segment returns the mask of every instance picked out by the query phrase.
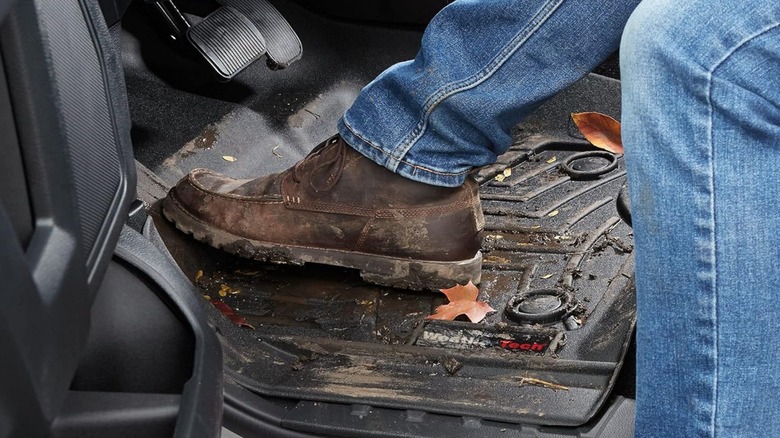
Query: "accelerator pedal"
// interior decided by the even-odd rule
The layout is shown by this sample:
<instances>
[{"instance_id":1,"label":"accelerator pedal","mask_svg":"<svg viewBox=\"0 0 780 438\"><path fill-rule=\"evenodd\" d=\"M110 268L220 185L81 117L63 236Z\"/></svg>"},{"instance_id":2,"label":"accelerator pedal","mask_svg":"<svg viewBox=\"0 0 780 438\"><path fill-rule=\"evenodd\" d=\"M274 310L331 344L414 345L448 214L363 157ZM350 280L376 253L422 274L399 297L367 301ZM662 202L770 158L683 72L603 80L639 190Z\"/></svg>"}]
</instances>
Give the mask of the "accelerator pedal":
<instances>
[{"instance_id":1,"label":"accelerator pedal","mask_svg":"<svg viewBox=\"0 0 780 438\"><path fill-rule=\"evenodd\" d=\"M302 45L298 36L280 12L266 0L216 0L225 7L232 7L250 19L266 39L267 63L270 68L274 70L285 68L302 57Z\"/></svg>"},{"instance_id":2,"label":"accelerator pedal","mask_svg":"<svg viewBox=\"0 0 780 438\"><path fill-rule=\"evenodd\" d=\"M266 53L266 40L258 28L241 12L229 6L223 6L218 9L199 22L188 28L186 35L188 40L223 80L229 80Z\"/></svg>"}]
</instances>

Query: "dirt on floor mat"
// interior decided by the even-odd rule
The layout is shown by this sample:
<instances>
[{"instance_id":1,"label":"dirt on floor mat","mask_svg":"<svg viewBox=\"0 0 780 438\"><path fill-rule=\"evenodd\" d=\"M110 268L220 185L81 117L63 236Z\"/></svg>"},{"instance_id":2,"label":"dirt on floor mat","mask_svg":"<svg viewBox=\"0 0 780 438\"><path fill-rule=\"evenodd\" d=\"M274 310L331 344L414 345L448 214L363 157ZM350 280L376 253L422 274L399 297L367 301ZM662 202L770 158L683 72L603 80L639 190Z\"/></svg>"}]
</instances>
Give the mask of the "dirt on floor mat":
<instances>
[{"instance_id":1,"label":"dirt on floor mat","mask_svg":"<svg viewBox=\"0 0 780 438\"><path fill-rule=\"evenodd\" d=\"M264 395L409 409L513 422L553 425L579 425L588 421L602 406L617 378L636 321L631 228L617 215L616 199L627 178L622 157L599 151L577 137L569 124L567 109L613 83L590 77L543 108L515 131L516 144L493 165L477 172L486 225L482 235L484 262L479 298L497 310L481 322L425 320L446 299L442 293L400 290L363 283L356 271L324 266L288 266L264 264L231 256L190 239L159 219L158 229L169 250L208 302L220 304L205 306L220 335L230 376L241 384ZM607 110L594 107L577 110Z\"/></svg>"}]
</instances>

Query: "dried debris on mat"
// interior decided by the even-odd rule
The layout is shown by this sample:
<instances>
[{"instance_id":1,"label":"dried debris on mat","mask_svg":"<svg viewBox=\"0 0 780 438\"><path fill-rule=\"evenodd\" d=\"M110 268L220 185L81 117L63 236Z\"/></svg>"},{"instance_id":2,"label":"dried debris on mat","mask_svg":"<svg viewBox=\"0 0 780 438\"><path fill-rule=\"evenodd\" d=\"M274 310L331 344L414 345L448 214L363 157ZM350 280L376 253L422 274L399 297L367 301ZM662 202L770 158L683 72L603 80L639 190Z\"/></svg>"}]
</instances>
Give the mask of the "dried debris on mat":
<instances>
[{"instance_id":1,"label":"dried debris on mat","mask_svg":"<svg viewBox=\"0 0 780 438\"><path fill-rule=\"evenodd\" d=\"M528 385L538 386L554 390L559 390L568 391L569 389L568 387L560 385L550 382L543 380L530 377L519 377L519 383L521 386Z\"/></svg>"}]
</instances>

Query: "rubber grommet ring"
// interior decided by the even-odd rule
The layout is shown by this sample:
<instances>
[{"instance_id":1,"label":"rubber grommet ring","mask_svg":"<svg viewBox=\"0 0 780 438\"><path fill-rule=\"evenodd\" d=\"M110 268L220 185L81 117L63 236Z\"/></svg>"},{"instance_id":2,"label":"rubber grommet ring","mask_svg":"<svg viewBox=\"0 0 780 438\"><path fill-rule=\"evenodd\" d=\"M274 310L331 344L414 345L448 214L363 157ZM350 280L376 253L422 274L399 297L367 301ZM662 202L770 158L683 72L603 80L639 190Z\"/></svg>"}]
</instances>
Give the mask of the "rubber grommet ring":
<instances>
[{"instance_id":1,"label":"rubber grommet ring","mask_svg":"<svg viewBox=\"0 0 780 438\"><path fill-rule=\"evenodd\" d=\"M561 165L561 170L567 174L573 179L578 180L590 180L595 179L617 168L618 163L617 156L607 151L588 151L572 155L565 159ZM606 165L600 168L592 170L574 170L572 162L586 158L602 158L608 161Z\"/></svg>"},{"instance_id":2,"label":"rubber grommet ring","mask_svg":"<svg viewBox=\"0 0 780 438\"><path fill-rule=\"evenodd\" d=\"M538 289L516 295L510 299L505 308L505 315L511 319L521 323L552 323L558 321L568 313L575 303L574 298L567 292L557 289ZM531 313L520 310L521 304L525 301L538 296L547 296L554 297L560 300L560 305L554 309L548 311L537 313Z\"/></svg>"}]
</instances>

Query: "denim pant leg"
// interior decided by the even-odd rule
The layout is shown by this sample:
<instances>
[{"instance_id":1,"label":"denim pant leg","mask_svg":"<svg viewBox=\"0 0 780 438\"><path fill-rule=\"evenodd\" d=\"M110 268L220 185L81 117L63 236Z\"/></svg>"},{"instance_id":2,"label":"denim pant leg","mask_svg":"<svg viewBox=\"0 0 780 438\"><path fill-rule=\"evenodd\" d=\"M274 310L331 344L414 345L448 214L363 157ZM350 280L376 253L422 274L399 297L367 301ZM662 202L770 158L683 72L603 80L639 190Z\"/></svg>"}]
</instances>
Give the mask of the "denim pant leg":
<instances>
[{"instance_id":1,"label":"denim pant leg","mask_svg":"<svg viewBox=\"0 0 780 438\"><path fill-rule=\"evenodd\" d=\"M629 175L636 248L638 311L637 344L637 437L763 437L780 435L780 338L776 332L780 316L780 221L778 215L780 159L780 2L773 0L645 0L636 10L627 24L621 47L623 90L623 136Z\"/></svg>"},{"instance_id":2,"label":"denim pant leg","mask_svg":"<svg viewBox=\"0 0 780 438\"><path fill-rule=\"evenodd\" d=\"M511 145L510 129L542 102L589 72L617 48L624 24L639 0L459 0L445 7L430 23L424 35L421 49L415 60L398 64L387 70L365 88L340 122L339 131L346 142L371 159L393 171L411 179L435 185L459 186L473 167L490 164Z\"/></svg>"}]
</instances>

